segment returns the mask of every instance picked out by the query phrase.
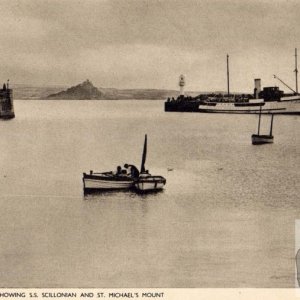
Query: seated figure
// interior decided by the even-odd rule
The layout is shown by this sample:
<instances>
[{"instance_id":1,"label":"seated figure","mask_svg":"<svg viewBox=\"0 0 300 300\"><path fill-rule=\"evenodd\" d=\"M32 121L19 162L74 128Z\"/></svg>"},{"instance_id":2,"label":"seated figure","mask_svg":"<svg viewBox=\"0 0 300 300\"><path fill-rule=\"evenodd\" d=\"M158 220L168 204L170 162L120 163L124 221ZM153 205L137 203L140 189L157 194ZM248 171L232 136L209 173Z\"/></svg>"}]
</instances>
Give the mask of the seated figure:
<instances>
[{"instance_id":1,"label":"seated figure","mask_svg":"<svg viewBox=\"0 0 300 300\"><path fill-rule=\"evenodd\" d=\"M126 164L125 163L124 168L128 170L128 172L132 178L137 179L139 176L139 171L136 166L128 164Z\"/></svg>"}]
</instances>

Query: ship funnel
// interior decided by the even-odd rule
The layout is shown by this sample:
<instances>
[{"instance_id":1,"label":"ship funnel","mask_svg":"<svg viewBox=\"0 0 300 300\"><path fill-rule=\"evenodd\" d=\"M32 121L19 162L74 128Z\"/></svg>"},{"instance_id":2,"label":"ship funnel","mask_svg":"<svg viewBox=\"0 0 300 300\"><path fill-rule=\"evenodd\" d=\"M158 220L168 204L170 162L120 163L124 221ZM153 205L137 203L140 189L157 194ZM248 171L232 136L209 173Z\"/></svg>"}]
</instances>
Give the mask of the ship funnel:
<instances>
[{"instance_id":1,"label":"ship funnel","mask_svg":"<svg viewBox=\"0 0 300 300\"><path fill-rule=\"evenodd\" d=\"M254 94L255 99L258 99L259 98L259 94L261 91L261 79L255 79L254 82L255 83Z\"/></svg>"},{"instance_id":2,"label":"ship funnel","mask_svg":"<svg viewBox=\"0 0 300 300\"><path fill-rule=\"evenodd\" d=\"M185 79L184 75L180 75L179 78L180 95L180 96L184 96L184 89L185 83Z\"/></svg>"}]
</instances>

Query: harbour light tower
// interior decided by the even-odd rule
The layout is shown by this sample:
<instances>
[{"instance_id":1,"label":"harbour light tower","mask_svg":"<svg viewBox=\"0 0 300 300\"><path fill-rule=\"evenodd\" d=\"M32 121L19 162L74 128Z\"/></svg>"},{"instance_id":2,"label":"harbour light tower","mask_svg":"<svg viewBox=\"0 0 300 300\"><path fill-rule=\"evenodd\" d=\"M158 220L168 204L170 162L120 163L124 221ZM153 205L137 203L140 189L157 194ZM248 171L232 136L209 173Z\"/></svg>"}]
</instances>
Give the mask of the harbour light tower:
<instances>
[{"instance_id":1,"label":"harbour light tower","mask_svg":"<svg viewBox=\"0 0 300 300\"><path fill-rule=\"evenodd\" d=\"M184 75L180 75L179 80L180 93L180 97L184 97L184 93L185 79Z\"/></svg>"}]
</instances>

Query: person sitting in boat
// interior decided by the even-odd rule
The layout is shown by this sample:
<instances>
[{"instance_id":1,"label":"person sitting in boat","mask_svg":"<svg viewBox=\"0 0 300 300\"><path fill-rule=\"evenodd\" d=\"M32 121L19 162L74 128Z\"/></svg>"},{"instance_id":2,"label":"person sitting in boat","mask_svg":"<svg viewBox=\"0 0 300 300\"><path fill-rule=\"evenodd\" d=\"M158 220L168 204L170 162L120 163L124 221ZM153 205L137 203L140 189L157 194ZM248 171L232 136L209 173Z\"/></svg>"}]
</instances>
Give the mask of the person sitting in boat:
<instances>
[{"instance_id":1,"label":"person sitting in boat","mask_svg":"<svg viewBox=\"0 0 300 300\"><path fill-rule=\"evenodd\" d=\"M114 175L118 176L119 177L128 177L127 171L126 169L122 169L122 167L120 166L118 166L116 172L115 170Z\"/></svg>"},{"instance_id":2,"label":"person sitting in boat","mask_svg":"<svg viewBox=\"0 0 300 300\"><path fill-rule=\"evenodd\" d=\"M117 166L117 170L115 174L117 175L121 175L122 174L122 170L121 166Z\"/></svg>"},{"instance_id":3,"label":"person sitting in boat","mask_svg":"<svg viewBox=\"0 0 300 300\"><path fill-rule=\"evenodd\" d=\"M139 176L139 171L136 166L128 164L126 164L125 163L124 168L128 170L128 172L132 178L138 178Z\"/></svg>"}]
</instances>

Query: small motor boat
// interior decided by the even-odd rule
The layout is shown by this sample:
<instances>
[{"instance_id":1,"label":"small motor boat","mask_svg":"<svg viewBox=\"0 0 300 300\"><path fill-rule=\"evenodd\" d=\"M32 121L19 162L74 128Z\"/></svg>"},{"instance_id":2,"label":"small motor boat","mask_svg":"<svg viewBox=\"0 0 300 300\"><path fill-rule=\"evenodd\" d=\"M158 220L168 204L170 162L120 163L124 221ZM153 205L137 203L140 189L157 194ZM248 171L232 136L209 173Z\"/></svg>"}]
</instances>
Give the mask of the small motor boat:
<instances>
[{"instance_id":1,"label":"small motor boat","mask_svg":"<svg viewBox=\"0 0 300 300\"><path fill-rule=\"evenodd\" d=\"M145 139L142 158L141 169L138 179L135 181L134 185L137 191L157 191L163 189L164 185L166 184L166 180L164 177L155 175L155 176L151 175L145 168L145 164L147 151L147 135L145 135Z\"/></svg>"},{"instance_id":2,"label":"small motor boat","mask_svg":"<svg viewBox=\"0 0 300 300\"><path fill-rule=\"evenodd\" d=\"M97 173L92 171L91 170L89 174L83 173L83 184L84 192L87 193L97 191L124 190L128 190L133 188L137 191L150 191L161 190L166 183L166 179L161 176L153 176L145 170L145 166L147 147L147 135L145 135L145 139L142 160L141 170L140 173L135 166L136 174L131 172L129 175L126 170L122 170L120 166L117 167L117 172L109 172ZM128 169L128 164L125 164L124 167ZM132 169L133 165L129 165Z\"/></svg>"}]
</instances>

